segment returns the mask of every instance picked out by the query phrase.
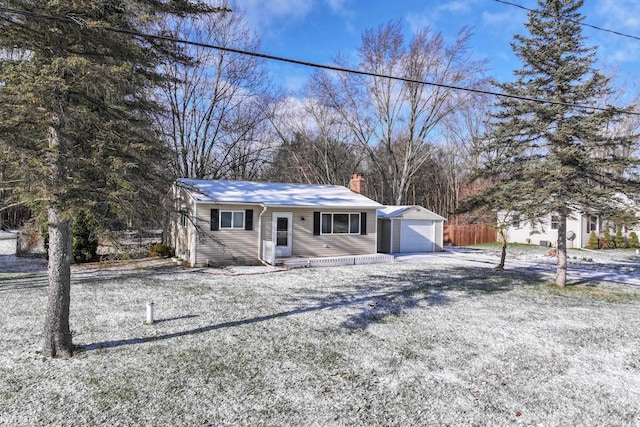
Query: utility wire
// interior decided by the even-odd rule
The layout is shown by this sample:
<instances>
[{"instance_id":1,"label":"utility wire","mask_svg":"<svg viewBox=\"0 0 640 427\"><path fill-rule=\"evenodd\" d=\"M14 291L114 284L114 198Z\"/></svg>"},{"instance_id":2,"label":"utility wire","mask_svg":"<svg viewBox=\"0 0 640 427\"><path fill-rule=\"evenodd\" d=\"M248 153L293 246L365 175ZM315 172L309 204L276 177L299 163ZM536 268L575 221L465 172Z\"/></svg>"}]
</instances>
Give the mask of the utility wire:
<instances>
[{"instance_id":1,"label":"utility wire","mask_svg":"<svg viewBox=\"0 0 640 427\"><path fill-rule=\"evenodd\" d=\"M640 40L640 37L634 35L626 34L621 32L600 27L590 24L574 20L568 20L570 22L587 27L600 31L611 33L616 35L633 39ZM518 4L503 0L495 0L496 2L512 6L531 12L537 11L539 10L529 8Z\"/></svg>"},{"instance_id":2,"label":"utility wire","mask_svg":"<svg viewBox=\"0 0 640 427\"><path fill-rule=\"evenodd\" d=\"M623 110L612 107L607 108L574 104L501 93L487 90L431 82L379 73L305 61L261 53L197 42L170 36L148 34L132 30L100 25L94 27L106 31L123 34L150 40L159 40L233 53L271 60L333 71L386 79L462 91L473 93L520 100L542 104L555 105L575 108L640 116L640 112ZM39 19L43 19L80 25L89 26L76 18L67 18L13 9L0 6L0 11Z\"/></svg>"}]
</instances>

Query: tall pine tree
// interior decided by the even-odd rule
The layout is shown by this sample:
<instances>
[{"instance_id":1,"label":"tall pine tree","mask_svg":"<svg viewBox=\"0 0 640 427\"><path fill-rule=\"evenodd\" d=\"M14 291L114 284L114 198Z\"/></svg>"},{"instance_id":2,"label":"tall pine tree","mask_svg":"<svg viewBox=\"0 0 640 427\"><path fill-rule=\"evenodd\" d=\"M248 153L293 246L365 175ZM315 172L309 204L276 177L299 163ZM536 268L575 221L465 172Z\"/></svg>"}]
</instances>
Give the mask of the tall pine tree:
<instances>
[{"instance_id":1,"label":"tall pine tree","mask_svg":"<svg viewBox=\"0 0 640 427\"><path fill-rule=\"evenodd\" d=\"M124 32L113 32L109 28L154 34L160 20L192 14L206 13L215 11L202 2L175 0L84 0L64 1L5 0L0 7L0 147L25 169L21 194L25 202L47 217L49 232L49 296L45 323L43 354L53 357L70 357L74 349L69 327L70 293L71 221L75 212L88 211L105 216L131 213L136 205L143 205L147 194L155 194L153 184L160 168L153 166L162 145L151 130L149 113L159 107L150 101L154 88L164 77L156 72L161 61L186 61L176 45Z\"/></svg>"},{"instance_id":2,"label":"tall pine tree","mask_svg":"<svg viewBox=\"0 0 640 427\"><path fill-rule=\"evenodd\" d=\"M526 25L529 35L516 35L512 44L513 50L522 63L522 68L514 72L517 80L499 85L504 93L515 97L500 99L492 125L493 131L487 137L483 150L488 153L500 153L483 164L477 176L491 183L474 201L497 209L508 209L519 213L521 219L536 225L552 214L558 216L557 265L556 286L566 285L567 260L566 256L567 218L573 212L599 211L611 205L616 193L632 194L637 188L638 181L632 171L638 160L626 154L632 151L619 149L633 144L633 136L611 136L606 133L606 128L622 118L624 113L609 107L605 111L587 108L596 106L610 94L609 80L595 68L596 49L586 45L580 24L585 17L579 12L584 0L538 0L538 8L529 12ZM516 98L519 97L540 99L550 102L538 103ZM506 200L509 206L500 206Z\"/></svg>"}]
</instances>

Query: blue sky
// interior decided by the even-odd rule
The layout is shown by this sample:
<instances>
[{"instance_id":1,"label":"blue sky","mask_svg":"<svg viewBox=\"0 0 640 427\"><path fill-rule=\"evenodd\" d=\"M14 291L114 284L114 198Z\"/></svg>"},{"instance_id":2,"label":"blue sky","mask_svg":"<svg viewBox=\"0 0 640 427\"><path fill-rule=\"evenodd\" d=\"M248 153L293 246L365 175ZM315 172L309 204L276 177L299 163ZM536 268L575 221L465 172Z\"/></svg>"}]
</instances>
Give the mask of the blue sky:
<instances>
[{"instance_id":1,"label":"blue sky","mask_svg":"<svg viewBox=\"0 0 640 427\"><path fill-rule=\"evenodd\" d=\"M477 59L489 59L490 74L502 80L511 80L512 70L521 66L511 51L510 43L514 33L524 33L525 11L493 0L369 0L236 0L232 6L246 10L248 23L263 37L263 51L269 54L320 63L330 63L336 54L354 56L364 30L377 27L391 20L400 20L405 25L408 39L416 28L425 26L452 38L458 30L465 25L473 28L474 33L469 46ZM610 71L617 70L624 85L636 81L640 70L640 41L584 27L584 32L591 44L599 46L598 55L601 65ZM587 17L587 23L640 37L640 3L636 0L586 0L582 11ZM277 83L290 90L300 89L311 71L303 67L269 62L269 66L273 72ZM538 3L534 0L510 0L533 9Z\"/></svg>"}]
</instances>

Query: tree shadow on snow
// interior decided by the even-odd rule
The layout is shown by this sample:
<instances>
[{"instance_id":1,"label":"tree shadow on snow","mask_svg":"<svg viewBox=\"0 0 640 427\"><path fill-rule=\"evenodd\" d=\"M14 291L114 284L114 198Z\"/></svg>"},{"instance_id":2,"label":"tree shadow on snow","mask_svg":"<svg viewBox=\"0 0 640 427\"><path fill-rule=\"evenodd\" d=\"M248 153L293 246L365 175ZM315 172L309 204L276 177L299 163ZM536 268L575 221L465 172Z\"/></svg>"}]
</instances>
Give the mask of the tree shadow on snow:
<instances>
[{"instance_id":1,"label":"tree shadow on snow","mask_svg":"<svg viewBox=\"0 0 640 427\"><path fill-rule=\"evenodd\" d=\"M519 273L511 271L495 272L489 269L467 268L453 268L447 271L415 271L384 275L370 275L362 285L345 285L349 290L330 293L322 293L317 290L309 289L298 297L292 297L292 301L298 303L299 307L271 314L215 324L166 334L92 343L79 346L77 351L82 352L155 342L258 323L286 317L325 310L351 309L356 311L347 317L342 326L349 329L364 329L373 323L382 322L387 316L399 316L410 310L452 304L461 298L501 292L507 292L518 286L542 281L544 276L534 272ZM195 316L183 316L187 318Z\"/></svg>"},{"instance_id":2,"label":"tree shadow on snow","mask_svg":"<svg viewBox=\"0 0 640 427\"><path fill-rule=\"evenodd\" d=\"M535 271L503 271L497 272L492 269L472 267L456 267L446 270L417 270L385 275L370 275L369 281L350 293L340 292L327 296L318 295L317 300L330 299L337 306L356 308L357 312L349 316L343 323L343 327L350 329L366 329L370 324L383 322L390 317L397 317L410 310L421 308L444 306L454 303L460 299L512 290L517 286L546 280L545 276Z\"/></svg>"}]
</instances>

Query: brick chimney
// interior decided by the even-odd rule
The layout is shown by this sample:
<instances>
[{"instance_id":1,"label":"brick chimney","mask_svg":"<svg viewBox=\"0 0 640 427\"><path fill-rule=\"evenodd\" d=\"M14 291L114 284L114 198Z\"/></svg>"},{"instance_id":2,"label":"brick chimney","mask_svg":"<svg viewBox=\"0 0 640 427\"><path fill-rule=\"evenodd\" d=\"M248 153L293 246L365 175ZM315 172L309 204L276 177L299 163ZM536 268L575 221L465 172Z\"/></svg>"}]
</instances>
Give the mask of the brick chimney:
<instances>
[{"instance_id":1,"label":"brick chimney","mask_svg":"<svg viewBox=\"0 0 640 427\"><path fill-rule=\"evenodd\" d=\"M363 176L363 174L359 173L354 173L349 183L349 189L354 192L360 194L365 195L366 191L366 182Z\"/></svg>"}]
</instances>

